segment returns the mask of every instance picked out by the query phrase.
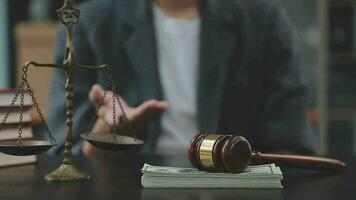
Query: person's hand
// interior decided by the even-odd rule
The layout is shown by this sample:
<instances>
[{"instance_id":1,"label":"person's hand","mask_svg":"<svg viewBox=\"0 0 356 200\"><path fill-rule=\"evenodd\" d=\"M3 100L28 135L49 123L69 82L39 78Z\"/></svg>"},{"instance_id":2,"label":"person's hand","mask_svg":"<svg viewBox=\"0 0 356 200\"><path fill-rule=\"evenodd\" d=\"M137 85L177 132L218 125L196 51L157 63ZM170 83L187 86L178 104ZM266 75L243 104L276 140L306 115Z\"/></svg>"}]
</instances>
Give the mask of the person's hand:
<instances>
[{"instance_id":1,"label":"person's hand","mask_svg":"<svg viewBox=\"0 0 356 200\"><path fill-rule=\"evenodd\" d=\"M167 108L167 102L165 101L150 100L143 103L137 107L131 107L126 103L124 99L120 97L120 100L129 122L135 127L140 127L155 119L161 115ZM113 126L113 104L112 100L113 94L112 92L108 92L104 100L103 101L98 113L99 117L106 122L109 126ZM95 104L98 105L101 103L103 95L104 95L104 91L102 87L98 85L94 85L91 90L89 96L90 100ZM123 115L120 109L119 104L116 99L116 124L119 128L127 125L123 117Z\"/></svg>"},{"instance_id":2,"label":"person's hand","mask_svg":"<svg viewBox=\"0 0 356 200\"><path fill-rule=\"evenodd\" d=\"M124 99L120 97L120 101L122 105L127 117L130 124L136 128L139 128L144 125L160 116L167 108L167 102L164 101L150 100L143 103L137 107L131 107L126 103ZM110 133L113 125L113 104L112 100L113 94L112 92L108 92L103 100L104 90L98 85L94 85L91 90L89 94L89 99L96 105L101 105L98 114L99 117L91 131L94 134ZM127 124L123 117L118 101L116 99L116 125L121 129L125 129ZM94 148L87 142L85 142L82 148L82 153L87 156L98 154L105 154L105 151Z\"/></svg>"}]
</instances>

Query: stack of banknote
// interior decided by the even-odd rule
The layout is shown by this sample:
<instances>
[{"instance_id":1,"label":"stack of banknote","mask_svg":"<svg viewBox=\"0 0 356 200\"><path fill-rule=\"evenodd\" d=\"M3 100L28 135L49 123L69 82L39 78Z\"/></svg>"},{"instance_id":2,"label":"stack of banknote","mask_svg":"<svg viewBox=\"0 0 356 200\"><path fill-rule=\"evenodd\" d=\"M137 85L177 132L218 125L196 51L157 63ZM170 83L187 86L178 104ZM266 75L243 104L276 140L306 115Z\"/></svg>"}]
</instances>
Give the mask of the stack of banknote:
<instances>
[{"instance_id":1,"label":"stack of banknote","mask_svg":"<svg viewBox=\"0 0 356 200\"><path fill-rule=\"evenodd\" d=\"M154 166L145 164L142 169L143 175L141 181L143 187L146 188L282 188L281 181L283 179L283 175L279 167L274 164L251 166L246 169L245 172L239 174L225 173L214 173L202 171L192 168L169 167L163 166Z\"/></svg>"}]
</instances>

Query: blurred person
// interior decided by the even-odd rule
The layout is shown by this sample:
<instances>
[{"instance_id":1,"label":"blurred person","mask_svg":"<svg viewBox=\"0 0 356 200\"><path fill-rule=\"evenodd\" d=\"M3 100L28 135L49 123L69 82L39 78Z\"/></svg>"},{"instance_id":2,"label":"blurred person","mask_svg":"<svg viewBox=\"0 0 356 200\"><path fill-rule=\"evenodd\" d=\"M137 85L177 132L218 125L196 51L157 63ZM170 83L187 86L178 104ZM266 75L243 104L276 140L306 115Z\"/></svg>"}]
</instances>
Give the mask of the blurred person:
<instances>
[{"instance_id":1,"label":"blurred person","mask_svg":"<svg viewBox=\"0 0 356 200\"><path fill-rule=\"evenodd\" d=\"M56 20L58 17L57 13L55 11L62 6L63 2L64 1L58 1L40 0L32 0L30 1L29 10L30 20L39 21L45 21ZM75 0L75 3L80 3L88 0ZM24 2L21 2L21 6L23 3Z\"/></svg>"},{"instance_id":2,"label":"blurred person","mask_svg":"<svg viewBox=\"0 0 356 200\"><path fill-rule=\"evenodd\" d=\"M266 0L94 0L80 5L81 15L79 23L74 27L74 39L76 62L83 64L107 64L113 67L113 76L130 122L135 128L139 137L145 141L142 152L147 153L174 154L184 154L192 137L199 133L239 134L247 138L255 150L266 151L285 151L299 153L314 153L316 145L316 137L309 124L307 116L307 89L303 73L299 61L295 35L284 9ZM95 114L93 104L98 104L104 91L102 87L107 85L105 72L77 69L74 84L74 99L73 152L88 154L94 152L95 148L82 141L80 134L87 131L91 118ZM53 148L52 153L59 153L63 152L66 129L65 104L65 75L63 70L56 68L49 99L49 128L55 132L59 145ZM92 131L101 134L109 133L112 125L112 93L108 93L100 110L99 117ZM58 38L55 61L61 63L64 57L65 33L62 25ZM126 123L120 119L119 126L124 128ZM117 119L122 114L118 110Z\"/></svg>"},{"instance_id":3,"label":"blurred person","mask_svg":"<svg viewBox=\"0 0 356 200\"><path fill-rule=\"evenodd\" d=\"M31 20L42 21L48 20L50 17L51 12L50 7L51 1L43 0L32 0L29 8L30 12L30 16Z\"/></svg>"}]
</instances>

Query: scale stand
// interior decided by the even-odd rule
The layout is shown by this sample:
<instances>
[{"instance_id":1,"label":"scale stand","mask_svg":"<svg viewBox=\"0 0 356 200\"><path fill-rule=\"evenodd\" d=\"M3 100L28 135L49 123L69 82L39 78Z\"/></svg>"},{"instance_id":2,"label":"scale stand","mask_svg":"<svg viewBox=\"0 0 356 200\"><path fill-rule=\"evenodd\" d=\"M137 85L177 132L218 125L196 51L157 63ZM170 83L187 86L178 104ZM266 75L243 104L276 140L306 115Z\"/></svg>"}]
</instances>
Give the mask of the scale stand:
<instances>
[{"instance_id":1,"label":"scale stand","mask_svg":"<svg viewBox=\"0 0 356 200\"><path fill-rule=\"evenodd\" d=\"M89 174L83 172L74 166L71 159L72 155L72 140L73 134L72 130L73 120L72 121L73 113L73 78L74 70L77 68L98 69L108 67L104 65L98 67L82 66L75 63L74 54L73 40L72 35L73 26L77 23L79 19L80 11L74 8L72 0L65 0L64 5L57 12L61 22L63 23L66 29L66 33L67 37L66 39L65 56L63 64L58 67L64 69L65 73L67 79L65 88L66 90L66 100L67 134L66 138L65 145L64 159L62 164L55 170L49 174L45 176L45 180L51 182L74 181L83 181L88 180L91 178Z\"/></svg>"},{"instance_id":2,"label":"scale stand","mask_svg":"<svg viewBox=\"0 0 356 200\"><path fill-rule=\"evenodd\" d=\"M36 99L33 94L33 91L28 81L27 73L29 66L59 68L65 70L66 80L66 115L67 133L65 143L64 158L61 165L51 173L45 176L45 180L49 182L66 182L85 181L91 179L90 175L82 171L73 165L72 160L72 149L73 133L72 129L73 123L73 79L74 73L77 68L81 68L93 70L97 70L109 68L107 65L93 66L76 64L74 56L73 35L72 33L73 27L79 20L80 11L74 8L73 0L65 0L63 5L57 12L60 20L66 29L66 39L65 54L63 64L42 64L34 62L28 62L23 67L22 81L18 88L14 97L10 105L10 109L5 115L0 127L0 133L4 126L12 108L14 107L16 101L20 95L21 102L20 107L21 111L19 121L18 141L0 141L0 152L11 155L22 156L40 154L56 145L55 140L50 131L40 109ZM125 113L122 104L118 95L113 94L112 100L113 104L113 118L114 124L112 129L113 133L102 133L100 136L89 132L80 136L91 144L101 149L116 151L122 151L136 149L142 145L143 141L137 139ZM21 136L23 123L22 120L24 107L23 106L24 92L26 88L29 92L42 124L45 128L50 138L50 141L32 140L23 140ZM117 135L118 129L116 126L116 103L118 102L123 118L130 128L133 137L120 135ZM115 92L114 82L112 80L112 90ZM101 105L96 108L97 113ZM106 97L104 93L103 100Z\"/></svg>"},{"instance_id":3,"label":"scale stand","mask_svg":"<svg viewBox=\"0 0 356 200\"><path fill-rule=\"evenodd\" d=\"M74 166L71 161L72 151L71 153L72 145L72 127L73 123L72 119L73 115L73 73L76 68L94 69L95 70L107 68L110 67L106 65L96 66L91 66L76 64L74 57L74 52L72 34L73 25L77 23L79 19L80 11L73 7L73 0L65 0L64 6L57 11L61 22L65 25L67 38L66 39L65 58L63 64L59 67L65 70L67 80L65 88L66 88L66 97L67 135L65 145L64 159L62 164L57 169L45 176L45 180L51 182L74 181L82 181L89 180L91 177L87 173L83 172ZM82 134L83 139L88 139L88 141L96 146L95 144L100 144L101 148L116 146L120 150L124 150L130 147L140 146L144 143L136 138L134 138L123 136L118 137L127 139L121 139L121 142L117 142L115 131L112 140L103 140L100 138L91 138L89 133L85 138ZM128 121L121 105L120 100L119 103L125 118ZM114 111L114 117L116 117L115 110ZM105 134L107 139L109 134ZM113 100L116 100L113 95Z\"/></svg>"}]
</instances>

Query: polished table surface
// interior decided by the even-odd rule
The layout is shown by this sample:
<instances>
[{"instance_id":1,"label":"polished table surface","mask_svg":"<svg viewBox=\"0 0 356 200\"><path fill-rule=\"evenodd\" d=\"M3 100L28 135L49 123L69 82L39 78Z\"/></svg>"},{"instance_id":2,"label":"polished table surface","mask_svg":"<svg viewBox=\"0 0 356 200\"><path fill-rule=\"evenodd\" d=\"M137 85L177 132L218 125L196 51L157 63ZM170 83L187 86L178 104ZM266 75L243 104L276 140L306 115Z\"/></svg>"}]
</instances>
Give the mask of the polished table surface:
<instances>
[{"instance_id":1,"label":"polished table surface","mask_svg":"<svg viewBox=\"0 0 356 200\"><path fill-rule=\"evenodd\" d=\"M98 199L102 200L109 199L117 199L128 200L132 199L153 200L167 199L172 200L198 200L202 199L213 200L222 199L226 200L233 199L249 200L256 199L315 199L328 200L335 199L339 200L344 199L356 199L356 159L349 159L348 163L348 168L343 172L336 174L295 169L285 168L281 170L284 171L283 190L275 189L143 189L140 183L141 174L139 170L145 162L156 165L186 166L190 166L186 156L143 156L133 153L120 154L116 153L114 154L100 154L89 157L74 157L73 162L79 167L92 175L91 181L72 183L46 183L43 179L44 176L60 164L61 157L40 156L36 164L22 166L3 168L0 169L0 200L15 199L63 199L67 200L76 199Z\"/></svg>"}]
</instances>

